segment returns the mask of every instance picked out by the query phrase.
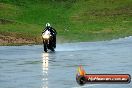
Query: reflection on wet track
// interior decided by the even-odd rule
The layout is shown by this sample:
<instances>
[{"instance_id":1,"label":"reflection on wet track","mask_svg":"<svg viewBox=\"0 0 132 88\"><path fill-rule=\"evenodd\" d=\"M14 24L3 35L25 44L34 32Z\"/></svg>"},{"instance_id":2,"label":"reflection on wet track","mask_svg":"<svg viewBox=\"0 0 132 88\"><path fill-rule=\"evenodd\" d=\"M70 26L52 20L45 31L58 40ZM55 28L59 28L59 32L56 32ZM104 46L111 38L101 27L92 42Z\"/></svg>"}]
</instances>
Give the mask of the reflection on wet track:
<instances>
[{"instance_id":1,"label":"reflection on wet track","mask_svg":"<svg viewBox=\"0 0 132 88\"><path fill-rule=\"evenodd\" d=\"M42 72L43 70L43 76L42 78L43 82L43 87L41 88L48 88L48 65L49 57L49 53L43 53L42 56L42 70L43 68Z\"/></svg>"}]
</instances>

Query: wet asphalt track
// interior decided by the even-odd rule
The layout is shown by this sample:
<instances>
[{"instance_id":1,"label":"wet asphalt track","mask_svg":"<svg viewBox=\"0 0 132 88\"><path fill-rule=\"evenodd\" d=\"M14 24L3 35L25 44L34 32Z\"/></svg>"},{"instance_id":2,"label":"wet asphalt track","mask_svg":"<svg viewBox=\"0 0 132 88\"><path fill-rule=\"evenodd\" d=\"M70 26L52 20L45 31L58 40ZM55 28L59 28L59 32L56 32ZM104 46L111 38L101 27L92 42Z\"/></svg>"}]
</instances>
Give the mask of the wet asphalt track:
<instances>
[{"instance_id":1,"label":"wet asphalt track","mask_svg":"<svg viewBox=\"0 0 132 88\"><path fill-rule=\"evenodd\" d=\"M46 53L43 52L43 48L42 45L24 46L0 46L0 88L107 88L132 88L132 83L128 84L90 84L82 86L79 86L76 82L75 78L76 72L78 65L83 65L83 66L87 73L106 73L104 74L111 73L116 73L120 74L125 73L132 75L132 37L128 37L120 39L109 41L94 42L70 43L61 44L57 44L57 48L55 53L50 52Z\"/></svg>"}]
</instances>

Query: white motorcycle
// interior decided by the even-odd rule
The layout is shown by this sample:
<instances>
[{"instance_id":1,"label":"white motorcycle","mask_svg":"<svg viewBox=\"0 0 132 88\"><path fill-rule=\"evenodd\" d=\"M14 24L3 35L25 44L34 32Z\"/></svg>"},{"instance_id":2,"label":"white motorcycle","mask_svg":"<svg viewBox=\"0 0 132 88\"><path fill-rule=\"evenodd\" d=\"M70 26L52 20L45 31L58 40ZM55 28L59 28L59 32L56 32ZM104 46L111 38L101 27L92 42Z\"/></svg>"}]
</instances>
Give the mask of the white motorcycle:
<instances>
[{"instance_id":1,"label":"white motorcycle","mask_svg":"<svg viewBox=\"0 0 132 88\"><path fill-rule=\"evenodd\" d=\"M46 30L45 32L42 32L42 37L43 41L44 51L47 52L48 50L48 49L52 51L54 51L53 42L53 37L50 32L51 31Z\"/></svg>"}]
</instances>

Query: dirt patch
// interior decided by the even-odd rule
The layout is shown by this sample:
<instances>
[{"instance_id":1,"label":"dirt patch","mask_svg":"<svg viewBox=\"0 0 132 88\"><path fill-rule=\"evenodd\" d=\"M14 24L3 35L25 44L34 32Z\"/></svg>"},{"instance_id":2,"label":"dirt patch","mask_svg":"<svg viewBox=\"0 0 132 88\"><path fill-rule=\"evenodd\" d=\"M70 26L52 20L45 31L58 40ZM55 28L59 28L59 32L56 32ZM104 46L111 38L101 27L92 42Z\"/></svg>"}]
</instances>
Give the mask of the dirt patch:
<instances>
[{"instance_id":1,"label":"dirt patch","mask_svg":"<svg viewBox=\"0 0 132 88\"><path fill-rule=\"evenodd\" d=\"M33 40L29 40L21 38L11 37L13 36L8 36L0 35L0 45L4 45L13 44L31 44L35 43Z\"/></svg>"}]
</instances>

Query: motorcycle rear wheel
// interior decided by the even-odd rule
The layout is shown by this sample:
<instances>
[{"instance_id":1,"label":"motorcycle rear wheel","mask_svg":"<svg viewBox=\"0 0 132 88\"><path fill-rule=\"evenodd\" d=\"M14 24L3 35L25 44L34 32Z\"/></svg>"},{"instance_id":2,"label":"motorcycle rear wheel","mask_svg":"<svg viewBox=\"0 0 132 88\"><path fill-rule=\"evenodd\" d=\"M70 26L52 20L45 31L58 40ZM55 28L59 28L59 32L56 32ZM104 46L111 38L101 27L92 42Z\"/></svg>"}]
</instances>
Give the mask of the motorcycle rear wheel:
<instances>
[{"instance_id":1,"label":"motorcycle rear wheel","mask_svg":"<svg viewBox=\"0 0 132 88\"><path fill-rule=\"evenodd\" d=\"M53 53L55 51L53 47L50 49Z\"/></svg>"}]
</instances>

